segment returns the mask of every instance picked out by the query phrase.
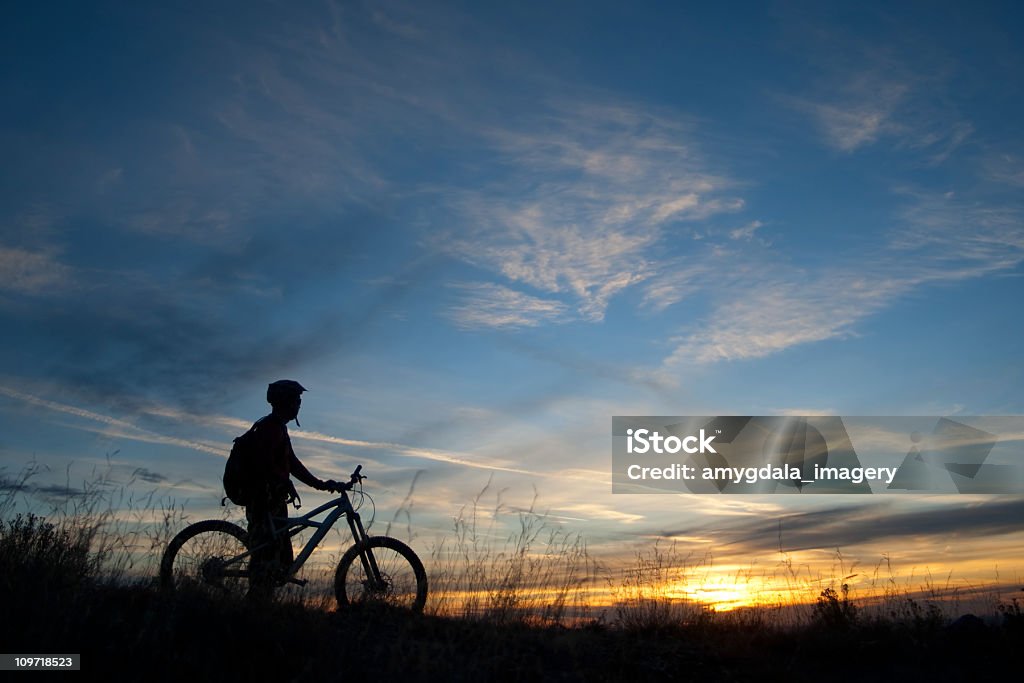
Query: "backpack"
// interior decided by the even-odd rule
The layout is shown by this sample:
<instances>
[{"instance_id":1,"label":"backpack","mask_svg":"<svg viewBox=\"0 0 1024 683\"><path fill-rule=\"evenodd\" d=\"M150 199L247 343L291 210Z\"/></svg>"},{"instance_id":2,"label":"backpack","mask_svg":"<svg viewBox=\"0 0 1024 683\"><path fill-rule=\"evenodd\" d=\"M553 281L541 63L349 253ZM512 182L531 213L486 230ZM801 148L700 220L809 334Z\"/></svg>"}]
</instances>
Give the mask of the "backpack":
<instances>
[{"instance_id":1,"label":"backpack","mask_svg":"<svg viewBox=\"0 0 1024 683\"><path fill-rule=\"evenodd\" d=\"M226 505L225 500L230 499L232 503L242 506L250 505L265 483L263 473L259 472L260 454L260 441L256 434L260 421L257 421L248 431L235 439L226 463L223 478L225 497L222 501L222 505Z\"/></svg>"}]
</instances>

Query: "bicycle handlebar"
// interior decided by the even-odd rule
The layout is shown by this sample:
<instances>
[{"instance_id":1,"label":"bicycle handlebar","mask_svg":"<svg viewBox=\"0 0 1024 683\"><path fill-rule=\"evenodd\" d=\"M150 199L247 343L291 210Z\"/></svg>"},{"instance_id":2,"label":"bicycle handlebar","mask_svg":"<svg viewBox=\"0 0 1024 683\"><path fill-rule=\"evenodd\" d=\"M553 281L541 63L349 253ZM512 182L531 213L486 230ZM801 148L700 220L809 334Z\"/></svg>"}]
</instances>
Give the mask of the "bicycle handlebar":
<instances>
[{"instance_id":1,"label":"bicycle handlebar","mask_svg":"<svg viewBox=\"0 0 1024 683\"><path fill-rule=\"evenodd\" d=\"M332 492L350 491L358 483L367 478L366 476L360 474L363 465L358 465L351 475L349 481L344 483L336 482L337 486L329 487Z\"/></svg>"}]
</instances>

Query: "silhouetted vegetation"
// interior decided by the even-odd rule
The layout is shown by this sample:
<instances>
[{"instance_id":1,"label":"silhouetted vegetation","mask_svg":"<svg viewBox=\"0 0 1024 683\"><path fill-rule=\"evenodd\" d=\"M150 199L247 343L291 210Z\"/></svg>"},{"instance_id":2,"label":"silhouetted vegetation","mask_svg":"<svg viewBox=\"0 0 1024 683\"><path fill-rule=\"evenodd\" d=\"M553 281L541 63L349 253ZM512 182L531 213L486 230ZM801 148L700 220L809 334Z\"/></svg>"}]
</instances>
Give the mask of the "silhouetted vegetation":
<instances>
[{"instance_id":1,"label":"silhouetted vegetation","mask_svg":"<svg viewBox=\"0 0 1024 683\"><path fill-rule=\"evenodd\" d=\"M845 579L827 585L797 618L781 618L778 604L719 613L697 602L678 598L670 589L704 562L678 554L676 546L656 545L619 574L603 571L614 605L597 617L582 610L580 584L602 574L580 537L547 528L542 518L526 510L518 534L499 550L489 546L474 503L456 518L454 534L433 552L432 591L426 615L355 608L336 610L331 600L285 600L267 605L182 592L167 595L148 578L131 578L125 557L147 543L111 541L101 528L111 520L91 514L57 516L53 522L33 514L11 515L11 505L0 508L0 603L6 607L0 637L6 652L83 653L82 670L147 680L331 680L363 675L378 680L787 680L962 680L1015 662L1024 640L1021 601L1001 601L986 618L949 615L948 590L914 594L899 590L890 573L887 591L859 602ZM170 513L148 541L150 552L158 553L174 526Z\"/></svg>"},{"instance_id":2,"label":"silhouetted vegetation","mask_svg":"<svg viewBox=\"0 0 1024 683\"><path fill-rule=\"evenodd\" d=\"M838 593L834 587L825 588L818 597L814 607L814 618L818 623L826 628L844 630L854 627L857 621L858 613L857 606L849 599L850 585L843 583Z\"/></svg>"}]
</instances>

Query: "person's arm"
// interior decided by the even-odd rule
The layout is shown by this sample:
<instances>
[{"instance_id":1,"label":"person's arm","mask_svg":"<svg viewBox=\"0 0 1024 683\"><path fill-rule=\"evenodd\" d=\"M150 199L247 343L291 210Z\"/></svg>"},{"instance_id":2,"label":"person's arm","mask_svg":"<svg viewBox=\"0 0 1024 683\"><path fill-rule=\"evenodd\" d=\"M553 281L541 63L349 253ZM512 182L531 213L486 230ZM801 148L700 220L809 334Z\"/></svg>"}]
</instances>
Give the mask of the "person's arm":
<instances>
[{"instance_id":1,"label":"person's arm","mask_svg":"<svg viewBox=\"0 0 1024 683\"><path fill-rule=\"evenodd\" d=\"M319 490L323 490L327 487L326 483L315 476L300 462L289 444L289 465L290 473L301 482L312 488Z\"/></svg>"}]
</instances>

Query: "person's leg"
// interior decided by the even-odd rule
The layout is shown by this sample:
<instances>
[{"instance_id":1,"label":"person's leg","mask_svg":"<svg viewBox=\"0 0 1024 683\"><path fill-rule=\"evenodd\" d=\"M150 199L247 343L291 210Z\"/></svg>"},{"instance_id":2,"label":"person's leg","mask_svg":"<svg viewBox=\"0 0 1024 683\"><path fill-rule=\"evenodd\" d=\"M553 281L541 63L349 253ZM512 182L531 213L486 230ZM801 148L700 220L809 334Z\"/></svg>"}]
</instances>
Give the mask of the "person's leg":
<instances>
[{"instance_id":1,"label":"person's leg","mask_svg":"<svg viewBox=\"0 0 1024 683\"><path fill-rule=\"evenodd\" d=\"M247 596L252 599L265 600L272 597L274 585L274 578L280 555L280 546L274 537L270 516L273 510L267 506L248 506L246 512L251 549L255 548L249 563L250 584Z\"/></svg>"},{"instance_id":2,"label":"person's leg","mask_svg":"<svg viewBox=\"0 0 1024 683\"><path fill-rule=\"evenodd\" d=\"M275 539L276 543L276 554L274 558L273 578L278 585L282 585L294 560L293 550L290 537L286 533L282 533ZM287 504L283 502L273 509L271 513L274 518L286 518L288 513Z\"/></svg>"}]
</instances>

